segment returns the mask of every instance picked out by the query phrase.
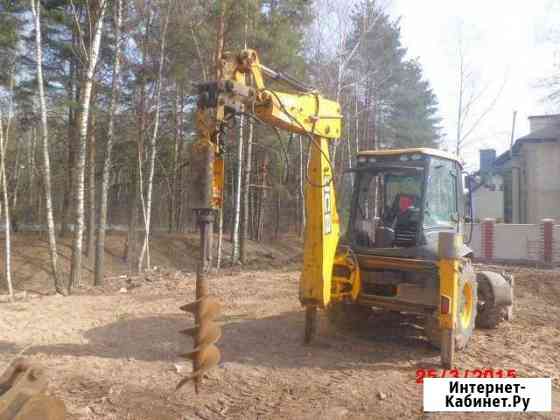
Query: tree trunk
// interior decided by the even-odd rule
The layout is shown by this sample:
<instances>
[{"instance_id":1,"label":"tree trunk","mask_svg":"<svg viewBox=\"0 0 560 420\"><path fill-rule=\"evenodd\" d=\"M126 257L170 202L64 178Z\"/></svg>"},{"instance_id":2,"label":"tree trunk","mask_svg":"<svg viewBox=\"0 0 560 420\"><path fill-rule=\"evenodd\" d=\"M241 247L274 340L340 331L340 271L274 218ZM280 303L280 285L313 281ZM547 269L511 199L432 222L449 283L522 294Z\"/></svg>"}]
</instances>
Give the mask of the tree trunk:
<instances>
[{"instance_id":1,"label":"tree trunk","mask_svg":"<svg viewBox=\"0 0 560 420\"><path fill-rule=\"evenodd\" d=\"M143 210L145 229L145 233L143 245L138 264L138 271L141 272L145 256L146 257L147 269L150 269L149 244L149 240L151 223L152 196L153 190L153 181L155 169L156 150L156 142L158 134L160 115L160 101L163 79L163 70L165 55L166 37L170 11L168 7L164 21L161 38L158 77L156 91L155 116L154 127L150 143L150 149L149 168L147 190L145 204L143 202Z\"/></svg>"},{"instance_id":2,"label":"tree trunk","mask_svg":"<svg viewBox=\"0 0 560 420\"><path fill-rule=\"evenodd\" d=\"M235 173L235 168L233 164L229 166L229 175L226 179L230 179L230 183L228 195L231 200L230 206L230 210L228 213L228 222L230 238L230 242L233 244L233 237L234 231L233 227L235 214L234 216L235 200L235 184L236 180ZM236 135L234 130L231 130L231 145L235 142ZM233 162L233 153L231 156L228 152L225 158L226 158L226 162ZM232 253L230 256L230 262L233 257L233 246L231 249ZM226 204L224 201L224 206Z\"/></svg>"},{"instance_id":3,"label":"tree trunk","mask_svg":"<svg viewBox=\"0 0 560 420\"><path fill-rule=\"evenodd\" d=\"M37 68L37 76L40 106L42 133L43 171L44 195L45 199L48 233L49 249L51 268L54 279L54 285L57 292L64 294L63 284L59 276L57 262L57 251L55 225L53 214L50 161L46 101L42 68L41 18L41 3L37 0L31 0L32 11L34 19L36 56Z\"/></svg>"},{"instance_id":4,"label":"tree trunk","mask_svg":"<svg viewBox=\"0 0 560 420\"><path fill-rule=\"evenodd\" d=\"M247 257L247 243L249 231L249 225L250 221L249 216L250 210L249 205L250 199L250 195L252 152L253 133L254 127L252 121L249 121L249 132L247 138L247 145L245 155L244 185L242 192L242 219L240 237L240 258L242 263L246 264L248 260Z\"/></svg>"},{"instance_id":5,"label":"tree trunk","mask_svg":"<svg viewBox=\"0 0 560 420\"><path fill-rule=\"evenodd\" d=\"M138 156L137 152L130 160L131 160L130 164L131 168L129 191L129 196L128 203L129 201L128 230L125 245L124 259L128 264L130 272L134 272L138 266L135 262L136 256L137 223L138 215L138 206L139 188L137 162ZM138 144L134 145L134 146L138 152Z\"/></svg>"},{"instance_id":6,"label":"tree trunk","mask_svg":"<svg viewBox=\"0 0 560 420\"><path fill-rule=\"evenodd\" d=\"M95 204L96 190L96 181L95 177L96 169L96 118L95 113L91 113L90 126L88 135L89 139L88 146L88 201L89 207L87 245L87 257L90 263L93 265L95 244L96 220L96 208ZM95 103L95 99L91 100Z\"/></svg>"},{"instance_id":7,"label":"tree trunk","mask_svg":"<svg viewBox=\"0 0 560 420\"><path fill-rule=\"evenodd\" d=\"M457 118L456 137L456 155L459 159L461 150L462 130L462 123L463 125L462 117L464 112L463 105L463 100L464 88L463 86L465 74L464 71L464 58L461 50L459 56L460 61L459 66L459 77L458 100Z\"/></svg>"},{"instance_id":8,"label":"tree trunk","mask_svg":"<svg viewBox=\"0 0 560 420\"><path fill-rule=\"evenodd\" d=\"M37 131L37 130L34 126L30 131L31 142L29 156L28 155L29 177L29 193L27 197L27 201L26 222L29 221L34 220L34 211L37 195L35 191L35 182L36 160Z\"/></svg>"},{"instance_id":9,"label":"tree trunk","mask_svg":"<svg viewBox=\"0 0 560 420\"><path fill-rule=\"evenodd\" d=\"M16 142L16 153L14 171L14 184L12 200L11 209L12 207L13 212L17 212L18 198L19 189L20 183L20 174L21 156L22 152L20 142Z\"/></svg>"},{"instance_id":10,"label":"tree trunk","mask_svg":"<svg viewBox=\"0 0 560 420\"><path fill-rule=\"evenodd\" d=\"M146 214L146 203L144 195L144 186L143 163L143 156L142 149L139 149L137 160L138 170L138 177L139 195L141 208L142 212L142 216L144 221L144 237L143 244L146 243L146 239L148 236L148 229L146 226L147 215ZM137 263L136 272L141 272L142 270L143 254L145 251L143 246L141 252L142 255L139 255Z\"/></svg>"},{"instance_id":11,"label":"tree trunk","mask_svg":"<svg viewBox=\"0 0 560 420\"><path fill-rule=\"evenodd\" d=\"M276 223L275 232L274 237L275 235L275 240L278 240L280 232L281 216L281 197L280 190L276 190Z\"/></svg>"},{"instance_id":12,"label":"tree trunk","mask_svg":"<svg viewBox=\"0 0 560 420\"><path fill-rule=\"evenodd\" d=\"M169 210L169 224L168 229L170 233L174 230L179 232L180 223L182 212L182 168L183 166L181 161L183 149L183 117L184 95L184 88L182 84L176 86L175 111L175 141L173 153L173 161L171 178L172 178L170 191Z\"/></svg>"},{"instance_id":13,"label":"tree trunk","mask_svg":"<svg viewBox=\"0 0 560 420\"><path fill-rule=\"evenodd\" d=\"M259 183L260 175L258 172L258 158L255 152L252 162L252 166L256 168L256 173L254 177L253 185L251 185L249 189L250 199L250 235L251 239L256 240L257 232L257 213L259 193L258 189L256 187Z\"/></svg>"},{"instance_id":14,"label":"tree trunk","mask_svg":"<svg viewBox=\"0 0 560 420\"><path fill-rule=\"evenodd\" d=\"M340 101L342 86L342 82L343 70L344 66L343 64L342 57L339 57L339 62L337 68L337 76L336 91L335 102L340 105ZM336 160L337 156L338 146L340 142L340 138L332 142L332 150L331 165L333 172L332 176L334 176L336 171Z\"/></svg>"},{"instance_id":15,"label":"tree trunk","mask_svg":"<svg viewBox=\"0 0 560 420\"><path fill-rule=\"evenodd\" d=\"M175 198L175 227L176 231L181 231L181 223L183 212L184 201L183 196L183 165L182 161L184 145L183 136L183 110L185 94L184 93L184 87L182 84L180 91L180 104L178 119L176 123L178 124L178 141L177 154L178 166L175 173L174 192Z\"/></svg>"},{"instance_id":16,"label":"tree trunk","mask_svg":"<svg viewBox=\"0 0 560 420\"><path fill-rule=\"evenodd\" d=\"M4 264L4 276L7 286L10 300L13 301L14 295L11 271L11 247L10 228L9 205L6 177L5 164L5 147L4 130L2 122L2 113L0 108L0 178L2 182L2 208L0 208L0 215L3 210L3 212L5 227L5 241Z\"/></svg>"},{"instance_id":17,"label":"tree trunk","mask_svg":"<svg viewBox=\"0 0 560 420\"><path fill-rule=\"evenodd\" d=\"M79 287L81 282L82 266L82 252L84 221L84 188L85 174L86 148L90 103L94 73L97 62L100 47L104 17L106 6L106 0L99 0L97 3L97 9L98 15L95 20L92 43L89 47L87 69L83 83L80 108L79 133L79 141L77 145L76 155L73 198L74 204L74 231L72 247L71 274L71 279L68 285L68 291L70 294L72 286ZM90 19L92 10L90 6Z\"/></svg>"},{"instance_id":18,"label":"tree trunk","mask_svg":"<svg viewBox=\"0 0 560 420\"><path fill-rule=\"evenodd\" d=\"M120 57L121 51L121 34L123 7L122 0L116 0L113 11L114 15L115 45L115 54L113 58L112 80L111 91L111 100L109 110L109 118L105 153L102 172L101 190L99 196L99 222L97 232L96 244L94 285L98 286L103 284L105 265L104 267L105 245L108 205L108 196L114 138L114 123L116 110L119 100Z\"/></svg>"},{"instance_id":19,"label":"tree trunk","mask_svg":"<svg viewBox=\"0 0 560 420\"><path fill-rule=\"evenodd\" d=\"M140 87L140 99L138 107L138 137L137 142L133 145L134 151L129 161L130 172L129 195L128 201L129 203L128 231L125 246L124 258L128 264L130 272L134 272L137 268L136 259L136 250L138 207L139 193L140 189L138 175L138 158L142 155L140 151L143 146L144 141L145 119L145 96L146 96L144 79L142 79Z\"/></svg>"},{"instance_id":20,"label":"tree trunk","mask_svg":"<svg viewBox=\"0 0 560 420\"><path fill-rule=\"evenodd\" d=\"M238 163L236 176L235 191L234 210L233 208L234 216L232 231L232 264L237 264L239 260L239 231L240 223L241 201L241 192L243 169L243 144L244 138L243 134L244 128L244 117L241 116L239 131L239 135L237 151L237 163Z\"/></svg>"},{"instance_id":21,"label":"tree trunk","mask_svg":"<svg viewBox=\"0 0 560 420\"><path fill-rule=\"evenodd\" d=\"M260 196L258 211L257 241L261 241L263 238L264 228L265 210L265 206L267 199L267 187L266 183L267 179L268 163L268 155L266 151L263 157L261 177Z\"/></svg>"},{"instance_id":22,"label":"tree trunk","mask_svg":"<svg viewBox=\"0 0 560 420\"><path fill-rule=\"evenodd\" d=\"M69 117L68 138L67 163L67 178L65 182L65 189L63 199L60 221L60 231L59 233L60 237L65 237L69 235L71 220L70 222L71 214L71 197L73 189L73 182L72 177L74 162L74 148L76 140L75 131L75 123L76 117Z\"/></svg>"},{"instance_id":23,"label":"tree trunk","mask_svg":"<svg viewBox=\"0 0 560 420\"><path fill-rule=\"evenodd\" d=\"M71 215L70 205L73 188L73 178L72 174L74 163L74 147L76 140L76 132L77 114L72 105L73 102L79 102L80 90L76 85L78 69L77 65L73 56L70 56L68 91L68 126L67 133L68 137L67 141L68 145L67 150L67 178L65 182L65 189L63 195L63 199L60 222L60 236L64 237L68 235L70 231ZM72 32L72 48L78 48L77 41L77 29L74 25Z\"/></svg>"},{"instance_id":24,"label":"tree trunk","mask_svg":"<svg viewBox=\"0 0 560 420\"><path fill-rule=\"evenodd\" d=\"M168 232L170 233L173 231L175 223L177 210L176 208L178 199L179 198L176 193L176 188L178 181L177 175L178 173L179 147L181 141L180 130L180 109L182 106L180 99L179 88L176 82L175 96L174 125L175 123L174 140L174 146L172 159L171 182L168 206Z\"/></svg>"},{"instance_id":25,"label":"tree trunk","mask_svg":"<svg viewBox=\"0 0 560 420\"><path fill-rule=\"evenodd\" d=\"M138 269L137 259L139 256L136 251L137 247L137 237L138 205L142 188L139 177L139 165L141 165L141 157L143 156L146 125L146 72L147 62L146 62L148 35L151 24L151 11L148 9L145 25L145 29L141 45L141 71L139 75L138 88L140 92L140 97L137 109L138 123L138 136L134 152L131 156L130 163L129 214L128 234L125 246L125 258L128 264L130 272L134 272ZM146 4L143 5L142 15L145 15Z\"/></svg>"},{"instance_id":26,"label":"tree trunk","mask_svg":"<svg viewBox=\"0 0 560 420\"><path fill-rule=\"evenodd\" d=\"M254 221L253 232L253 239L258 242L259 238L260 216L261 215L260 208L261 208L260 204L262 200L262 192L259 187L262 183L262 167L260 165L258 157L255 161L256 172L255 186L253 187L254 191L253 217Z\"/></svg>"}]
</instances>

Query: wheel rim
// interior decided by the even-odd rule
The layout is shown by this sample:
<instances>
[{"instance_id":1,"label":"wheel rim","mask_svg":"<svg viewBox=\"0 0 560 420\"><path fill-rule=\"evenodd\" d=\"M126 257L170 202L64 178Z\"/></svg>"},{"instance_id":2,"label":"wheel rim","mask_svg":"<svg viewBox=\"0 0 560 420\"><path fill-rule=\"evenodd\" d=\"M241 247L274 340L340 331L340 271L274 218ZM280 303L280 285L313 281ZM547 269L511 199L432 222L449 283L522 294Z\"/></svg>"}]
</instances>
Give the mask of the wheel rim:
<instances>
[{"instance_id":1,"label":"wheel rim","mask_svg":"<svg viewBox=\"0 0 560 420\"><path fill-rule=\"evenodd\" d=\"M473 311L473 291L472 286L468 283L466 283L463 288L463 294L462 305L460 313L460 320L463 330L469 328L471 322Z\"/></svg>"}]
</instances>

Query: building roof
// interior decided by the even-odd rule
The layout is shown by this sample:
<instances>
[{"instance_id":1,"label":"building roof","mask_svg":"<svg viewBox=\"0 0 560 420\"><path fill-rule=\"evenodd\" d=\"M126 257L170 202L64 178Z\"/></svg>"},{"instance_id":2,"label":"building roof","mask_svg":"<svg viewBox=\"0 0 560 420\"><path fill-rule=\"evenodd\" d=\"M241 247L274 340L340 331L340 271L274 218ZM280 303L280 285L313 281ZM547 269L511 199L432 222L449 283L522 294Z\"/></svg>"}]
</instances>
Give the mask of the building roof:
<instances>
[{"instance_id":1,"label":"building roof","mask_svg":"<svg viewBox=\"0 0 560 420\"><path fill-rule=\"evenodd\" d=\"M532 132L527 135L517 139L515 143L514 148L519 144L523 143L523 142L539 140L542 141L554 141L558 140L560 132L560 125L553 124L555 125L550 125L538 130Z\"/></svg>"},{"instance_id":2,"label":"building roof","mask_svg":"<svg viewBox=\"0 0 560 420\"><path fill-rule=\"evenodd\" d=\"M560 114L543 114L539 115L533 115L528 117L528 119L539 118L551 118L560 117Z\"/></svg>"},{"instance_id":3,"label":"building roof","mask_svg":"<svg viewBox=\"0 0 560 420\"><path fill-rule=\"evenodd\" d=\"M552 124L541 129L532 132L525 136L518 138L515 142L512 149L514 154L519 151L523 144L530 143L540 143L555 142L560 140L560 124ZM494 162L494 167L500 167L510 160L511 151L507 149L507 151L498 156ZM534 116L528 118L541 117L543 116Z\"/></svg>"}]
</instances>

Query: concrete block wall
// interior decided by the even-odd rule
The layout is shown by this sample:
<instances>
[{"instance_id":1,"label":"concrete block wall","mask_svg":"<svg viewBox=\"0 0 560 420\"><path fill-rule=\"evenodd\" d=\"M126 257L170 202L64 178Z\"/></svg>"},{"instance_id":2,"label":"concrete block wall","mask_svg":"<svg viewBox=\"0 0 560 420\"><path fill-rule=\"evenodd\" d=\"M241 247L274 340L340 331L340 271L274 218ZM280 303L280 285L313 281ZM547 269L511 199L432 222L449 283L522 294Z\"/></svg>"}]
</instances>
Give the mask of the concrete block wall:
<instances>
[{"instance_id":1,"label":"concrete block wall","mask_svg":"<svg viewBox=\"0 0 560 420\"><path fill-rule=\"evenodd\" d=\"M508 224L496 223L494 219L487 219L480 223L474 225L472 238L469 245L473 250L475 258L480 261L497 262L529 262L542 263L546 265L560 265L560 225L555 225L554 220L545 219L539 224Z\"/></svg>"}]
</instances>

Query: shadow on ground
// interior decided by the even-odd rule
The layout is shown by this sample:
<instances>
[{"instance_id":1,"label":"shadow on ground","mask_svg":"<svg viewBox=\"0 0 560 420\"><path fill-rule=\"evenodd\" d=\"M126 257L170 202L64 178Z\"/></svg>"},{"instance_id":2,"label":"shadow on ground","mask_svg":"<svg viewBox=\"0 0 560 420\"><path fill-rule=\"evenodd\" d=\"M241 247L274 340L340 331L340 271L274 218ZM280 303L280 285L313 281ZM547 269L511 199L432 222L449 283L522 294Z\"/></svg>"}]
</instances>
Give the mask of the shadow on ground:
<instances>
[{"instance_id":1,"label":"shadow on ground","mask_svg":"<svg viewBox=\"0 0 560 420\"><path fill-rule=\"evenodd\" d=\"M417 326L418 320L416 316L387 313L372 316L365 324L353 331L334 331L323 319L317 338L311 346L304 346L302 342L303 324L303 312L297 311L259 319L223 319L223 335L219 343L223 356L223 361L258 366L281 368L311 367L329 369L371 367L371 364L379 364L418 360L437 355L422 337L422 330ZM189 339L177 333L191 324L187 317L179 315L122 318L113 323L86 331L83 335L86 344L75 343L34 346L27 349L26 354L90 356L119 359L133 359L147 361L176 361L179 353L187 351L192 345ZM0 353L14 353L19 350L10 342L0 342Z\"/></svg>"}]
</instances>

